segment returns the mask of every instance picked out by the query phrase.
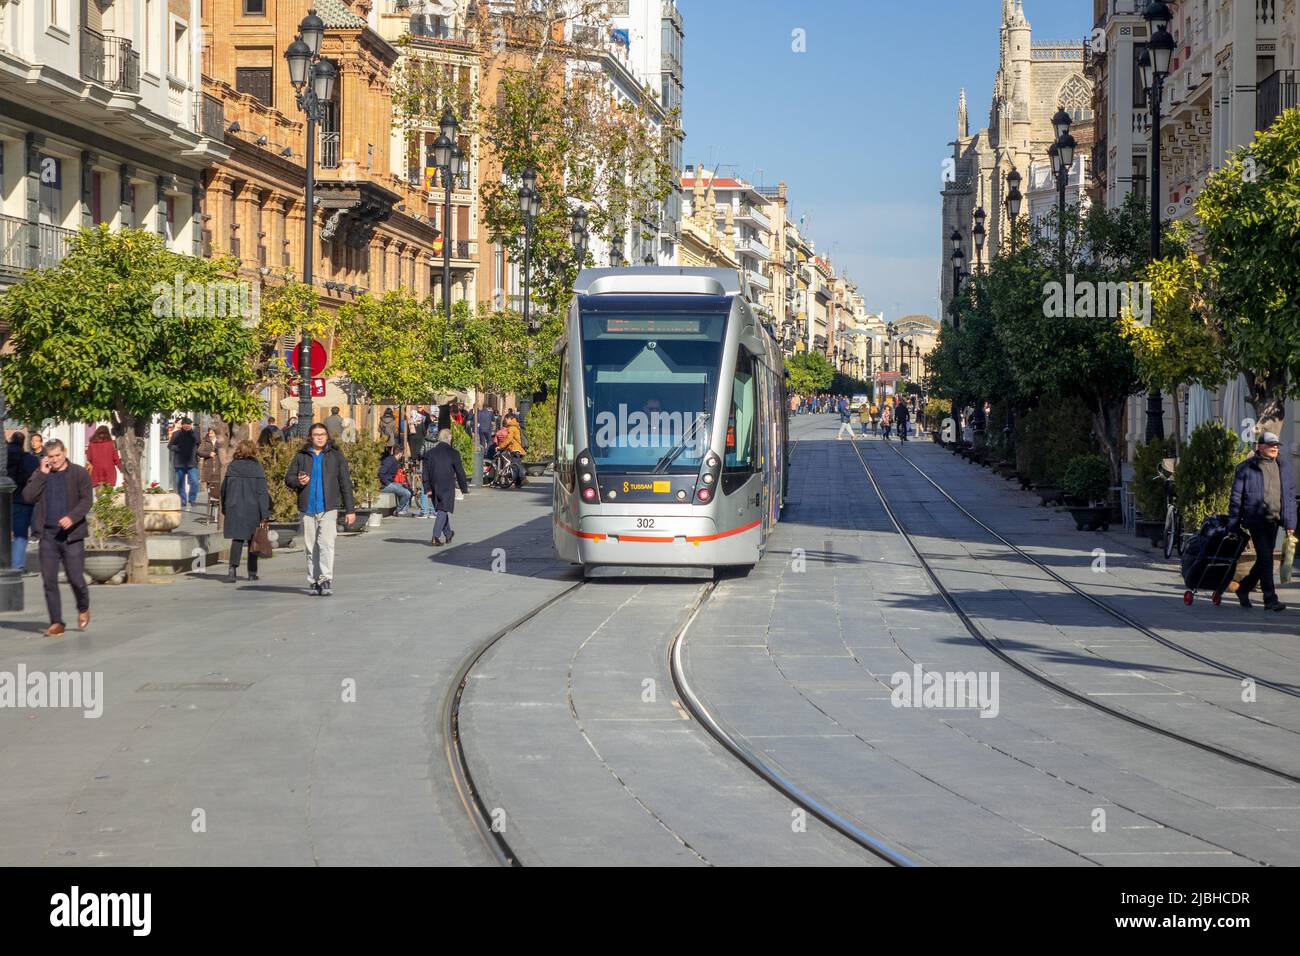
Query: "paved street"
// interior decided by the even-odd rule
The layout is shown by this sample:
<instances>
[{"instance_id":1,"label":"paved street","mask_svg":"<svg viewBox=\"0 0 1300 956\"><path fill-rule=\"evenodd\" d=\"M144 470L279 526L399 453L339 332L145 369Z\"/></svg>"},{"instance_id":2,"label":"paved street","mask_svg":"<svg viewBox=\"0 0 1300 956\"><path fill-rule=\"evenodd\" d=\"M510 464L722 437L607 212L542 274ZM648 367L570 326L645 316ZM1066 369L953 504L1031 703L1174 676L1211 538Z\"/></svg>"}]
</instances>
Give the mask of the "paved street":
<instances>
[{"instance_id":1,"label":"paved street","mask_svg":"<svg viewBox=\"0 0 1300 956\"><path fill-rule=\"evenodd\" d=\"M1084 533L1032 496L928 443L836 442L832 416L796 417L790 504L764 561L748 575L724 575L685 636L686 673L716 719L789 779L920 864L1236 865L1300 863L1300 789L1292 782L1097 711L1017 672L972 638L933 587L873 493L864 460L944 585L978 626L1028 669L1115 710L1295 776L1300 687L1299 612L1266 616L1202 602L1185 608L1174 567L1120 536ZM94 588L90 631L45 639L38 580L28 580L27 612L0 617L0 671L102 671L103 716L88 720L77 709L0 709L0 864L485 864L491 862L449 780L441 724L442 705L457 667L482 642L577 581L551 554L548 482L533 482L520 492L474 491L458 511L455 547L429 549L430 521L388 519L380 530L341 540L335 597L304 596L299 552L266 562L260 583L223 584L220 568L157 585ZM753 775L685 713L668 670L668 646L705 590L703 583L620 582L588 583L505 635L473 668L461 712L461 740L485 806L501 812L505 835L523 864L880 864ZM986 523L1070 580L1200 656L1277 684L1245 702L1239 678L1150 640L1089 605L981 531L909 466L910 459ZM998 677L989 720L976 708L891 706L892 675L917 665L928 671ZM1092 570L1096 547L1107 550L1105 573Z\"/></svg>"}]
</instances>

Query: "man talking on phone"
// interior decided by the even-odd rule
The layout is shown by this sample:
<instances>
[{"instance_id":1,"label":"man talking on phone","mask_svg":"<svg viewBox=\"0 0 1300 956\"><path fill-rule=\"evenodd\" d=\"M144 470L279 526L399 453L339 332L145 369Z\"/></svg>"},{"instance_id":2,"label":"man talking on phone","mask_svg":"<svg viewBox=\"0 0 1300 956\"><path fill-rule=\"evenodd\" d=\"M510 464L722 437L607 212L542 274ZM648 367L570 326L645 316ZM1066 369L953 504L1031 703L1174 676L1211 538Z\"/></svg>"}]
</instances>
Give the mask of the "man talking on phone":
<instances>
[{"instance_id":1,"label":"man talking on phone","mask_svg":"<svg viewBox=\"0 0 1300 956\"><path fill-rule=\"evenodd\" d=\"M302 516L308 577L308 594L327 596L332 595L333 563L339 511L341 506L348 526L356 520L352 481L345 457L334 444L325 425L317 422L311 426L308 441L293 458L284 479L286 486L298 492L298 509Z\"/></svg>"},{"instance_id":2,"label":"man talking on phone","mask_svg":"<svg viewBox=\"0 0 1300 956\"><path fill-rule=\"evenodd\" d=\"M45 455L40 462L39 469L28 481L22 492L23 500L34 506L31 532L39 539L39 557L50 624L44 633L48 636L59 636L65 632L58 579L61 566L75 595L79 630L85 630L90 622L89 593L84 576L84 542L87 535L86 517L93 503L93 490L89 473L85 468L69 466L65 447L61 441L51 440L44 445Z\"/></svg>"}]
</instances>

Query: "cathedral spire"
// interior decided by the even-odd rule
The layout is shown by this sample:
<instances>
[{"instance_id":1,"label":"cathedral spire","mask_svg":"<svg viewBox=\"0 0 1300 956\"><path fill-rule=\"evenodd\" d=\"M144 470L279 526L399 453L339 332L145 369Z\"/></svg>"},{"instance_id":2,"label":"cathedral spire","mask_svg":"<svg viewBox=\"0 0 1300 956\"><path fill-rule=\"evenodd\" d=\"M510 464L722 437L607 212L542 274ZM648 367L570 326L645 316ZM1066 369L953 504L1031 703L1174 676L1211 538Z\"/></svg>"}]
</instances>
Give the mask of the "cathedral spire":
<instances>
[{"instance_id":1,"label":"cathedral spire","mask_svg":"<svg viewBox=\"0 0 1300 956\"><path fill-rule=\"evenodd\" d=\"M958 110L958 139L966 138L969 134L969 127L967 103L965 90L963 86L960 91Z\"/></svg>"}]
</instances>

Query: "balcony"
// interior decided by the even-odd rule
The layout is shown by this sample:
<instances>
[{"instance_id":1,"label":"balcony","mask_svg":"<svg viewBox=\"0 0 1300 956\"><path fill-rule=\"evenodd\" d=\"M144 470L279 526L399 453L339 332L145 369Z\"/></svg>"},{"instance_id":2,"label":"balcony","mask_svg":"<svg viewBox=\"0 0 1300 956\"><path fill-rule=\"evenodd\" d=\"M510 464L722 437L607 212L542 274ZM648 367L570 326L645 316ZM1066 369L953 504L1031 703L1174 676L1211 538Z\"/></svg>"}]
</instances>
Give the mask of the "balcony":
<instances>
[{"instance_id":1,"label":"balcony","mask_svg":"<svg viewBox=\"0 0 1300 956\"><path fill-rule=\"evenodd\" d=\"M81 33L81 73L83 78L99 84L117 92L139 93L139 54L133 49L130 39L113 36L106 36L83 26Z\"/></svg>"},{"instance_id":2,"label":"balcony","mask_svg":"<svg viewBox=\"0 0 1300 956\"><path fill-rule=\"evenodd\" d=\"M738 237L735 241L735 247L738 254L746 253L757 257L764 261L769 261L771 258L771 254L768 248L760 241L754 238Z\"/></svg>"},{"instance_id":3,"label":"balcony","mask_svg":"<svg viewBox=\"0 0 1300 956\"><path fill-rule=\"evenodd\" d=\"M221 100L204 92L200 97L196 97L194 102L195 110L194 126L197 132L206 137L214 139L223 139L225 130L224 111L224 104Z\"/></svg>"},{"instance_id":4,"label":"balcony","mask_svg":"<svg viewBox=\"0 0 1300 956\"><path fill-rule=\"evenodd\" d=\"M772 292L772 284L769 278L761 273L753 270L745 270L744 274L746 279L751 286L764 292Z\"/></svg>"},{"instance_id":5,"label":"balcony","mask_svg":"<svg viewBox=\"0 0 1300 956\"><path fill-rule=\"evenodd\" d=\"M26 270L28 257L27 234L27 221L14 216L0 215L0 273L18 274Z\"/></svg>"},{"instance_id":6,"label":"balcony","mask_svg":"<svg viewBox=\"0 0 1300 956\"><path fill-rule=\"evenodd\" d=\"M15 277L31 268L43 269L55 266L65 258L70 248L70 242L76 231L46 224L34 224L14 216L0 215L0 272ZM35 248L31 243L35 229Z\"/></svg>"},{"instance_id":7,"label":"balcony","mask_svg":"<svg viewBox=\"0 0 1300 956\"><path fill-rule=\"evenodd\" d=\"M1259 84L1257 95L1257 108L1256 129L1260 131L1268 129L1282 112L1300 105L1300 70L1281 70L1272 74Z\"/></svg>"},{"instance_id":8,"label":"balcony","mask_svg":"<svg viewBox=\"0 0 1300 956\"><path fill-rule=\"evenodd\" d=\"M318 161L321 169L336 169L340 167L340 131L334 130L332 131L322 131L319 136L320 155Z\"/></svg>"},{"instance_id":9,"label":"balcony","mask_svg":"<svg viewBox=\"0 0 1300 956\"><path fill-rule=\"evenodd\" d=\"M737 207L736 216L738 220L744 219L752 222L759 226L763 231L771 232L771 219L756 206L741 202Z\"/></svg>"}]
</instances>

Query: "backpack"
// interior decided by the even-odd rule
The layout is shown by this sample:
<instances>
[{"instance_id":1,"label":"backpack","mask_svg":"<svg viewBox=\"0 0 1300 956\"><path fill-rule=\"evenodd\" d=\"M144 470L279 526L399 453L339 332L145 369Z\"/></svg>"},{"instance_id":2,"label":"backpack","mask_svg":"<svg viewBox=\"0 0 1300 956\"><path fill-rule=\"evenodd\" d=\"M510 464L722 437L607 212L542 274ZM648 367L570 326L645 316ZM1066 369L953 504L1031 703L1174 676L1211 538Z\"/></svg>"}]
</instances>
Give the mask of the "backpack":
<instances>
[{"instance_id":1,"label":"backpack","mask_svg":"<svg viewBox=\"0 0 1300 956\"><path fill-rule=\"evenodd\" d=\"M495 433L494 440L498 447L505 447L509 441L509 430L503 427Z\"/></svg>"}]
</instances>

